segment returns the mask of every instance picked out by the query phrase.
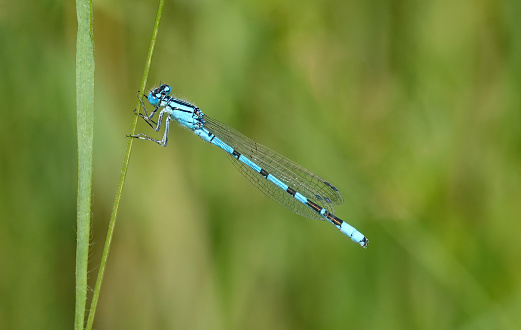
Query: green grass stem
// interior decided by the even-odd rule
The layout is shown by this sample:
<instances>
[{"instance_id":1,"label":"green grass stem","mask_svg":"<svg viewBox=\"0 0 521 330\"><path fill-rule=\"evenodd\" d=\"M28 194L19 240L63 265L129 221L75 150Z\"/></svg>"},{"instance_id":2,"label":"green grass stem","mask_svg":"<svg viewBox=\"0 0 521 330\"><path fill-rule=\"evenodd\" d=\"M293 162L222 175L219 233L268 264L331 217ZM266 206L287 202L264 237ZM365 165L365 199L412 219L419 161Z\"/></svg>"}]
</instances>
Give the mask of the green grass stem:
<instances>
[{"instance_id":1,"label":"green grass stem","mask_svg":"<svg viewBox=\"0 0 521 330\"><path fill-rule=\"evenodd\" d=\"M103 278L113 234L120 200L127 171L132 147L133 139L129 138L122 167L120 179L118 186L111 216L104 248L92 300L87 322L86 329L92 329L96 309L99 298ZM164 1L165 0L160 0L157 13L151 41L146 61L140 89L140 97L143 97L143 92L146 86L153 53L155 47ZM134 115L134 119L131 126L131 135L134 134L137 125L138 117ZM139 100L136 105L136 109L140 107Z\"/></svg>"}]
</instances>

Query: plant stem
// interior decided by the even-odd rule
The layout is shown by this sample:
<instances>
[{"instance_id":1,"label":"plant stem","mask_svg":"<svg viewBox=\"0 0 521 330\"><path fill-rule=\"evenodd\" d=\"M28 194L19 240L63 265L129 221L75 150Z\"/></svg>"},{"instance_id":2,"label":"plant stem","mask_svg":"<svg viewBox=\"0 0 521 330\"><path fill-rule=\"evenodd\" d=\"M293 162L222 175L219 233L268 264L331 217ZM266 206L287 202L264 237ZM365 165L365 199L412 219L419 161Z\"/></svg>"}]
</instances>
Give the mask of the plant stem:
<instances>
[{"instance_id":1,"label":"plant stem","mask_svg":"<svg viewBox=\"0 0 521 330\"><path fill-rule=\"evenodd\" d=\"M109 225L101 262L95 287L88 317L86 329L88 330L92 329L96 309L98 301L104 273L107 261L114 230L119 204L129 162L132 147L133 139L129 137L120 177ZM151 41L145 66L140 91L140 98L142 97L146 84L157 37L162 11L164 0L160 0ZM135 116L131 126L131 136L135 133L138 117ZM138 100L136 108L139 108L140 104Z\"/></svg>"}]
</instances>

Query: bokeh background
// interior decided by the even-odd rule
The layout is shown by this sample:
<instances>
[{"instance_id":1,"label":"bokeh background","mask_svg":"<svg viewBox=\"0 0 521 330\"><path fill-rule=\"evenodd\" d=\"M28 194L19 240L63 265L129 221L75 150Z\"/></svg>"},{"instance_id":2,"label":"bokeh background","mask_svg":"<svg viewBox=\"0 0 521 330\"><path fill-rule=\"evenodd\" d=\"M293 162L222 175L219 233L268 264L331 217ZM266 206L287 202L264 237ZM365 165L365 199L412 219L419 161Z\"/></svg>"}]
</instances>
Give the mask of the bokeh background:
<instances>
[{"instance_id":1,"label":"bokeh background","mask_svg":"<svg viewBox=\"0 0 521 330\"><path fill-rule=\"evenodd\" d=\"M97 329L520 329L521 323L521 35L519 27L520 1L465 0L387 1L277 1L187 0L166 2L148 84L171 83L177 96L198 104L205 112L328 179L344 192L345 202L336 213L364 233L371 243L364 251L328 223L308 220L286 211L249 184L220 151L176 125L171 130L168 148L138 140L134 145L95 323ZM73 327L77 163L75 127L75 5L73 1L0 1L0 329L69 329ZM94 0L96 83L92 245L89 269L93 288L125 149L157 7L155 1ZM140 122L138 132L154 133Z\"/></svg>"}]
</instances>

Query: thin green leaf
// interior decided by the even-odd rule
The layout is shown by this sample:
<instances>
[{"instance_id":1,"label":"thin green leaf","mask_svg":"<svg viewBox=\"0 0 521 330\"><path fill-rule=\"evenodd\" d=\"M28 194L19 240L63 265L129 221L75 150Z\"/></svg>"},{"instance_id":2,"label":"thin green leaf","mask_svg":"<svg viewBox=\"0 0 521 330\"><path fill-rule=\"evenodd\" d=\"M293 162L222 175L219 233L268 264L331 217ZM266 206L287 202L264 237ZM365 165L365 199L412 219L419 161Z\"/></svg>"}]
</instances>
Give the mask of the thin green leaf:
<instances>
[{"instance_id":1,"label":"thin green leaf","mask_svg":"<svg viewBox=\"0 0 521 330\"><path fill-rule=\"evenodd\" d=\"M76 90L77 112L78 160L78 183L77 206L77 239L76 262L76 293L75 316L75 330L83 329L87 294L87 273L90 227L93 148L94 102L94 71L95 67L92 25L92 0L76 0L78 22L76 64Z\"/></svg>"}]
</instances>

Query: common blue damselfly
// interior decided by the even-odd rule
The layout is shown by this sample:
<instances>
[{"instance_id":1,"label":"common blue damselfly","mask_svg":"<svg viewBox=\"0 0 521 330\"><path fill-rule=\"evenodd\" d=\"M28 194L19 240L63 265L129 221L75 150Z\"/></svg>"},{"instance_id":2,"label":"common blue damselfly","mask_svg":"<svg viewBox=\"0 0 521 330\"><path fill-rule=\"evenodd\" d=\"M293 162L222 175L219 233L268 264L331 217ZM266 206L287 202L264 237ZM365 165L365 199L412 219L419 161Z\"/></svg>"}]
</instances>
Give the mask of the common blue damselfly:
<instances>
[{"instance_id":1,"label":"common blue damselfly","mask_svg":"<svg viewBox=\"0 0 521 330\"><path fill-rule=\"evenodd\" d=\"M165 130L162 140L156 140L142 133L130 137L153 141L164 147L167 145L170 121L175 120L192 131L204 140L223 149L242 174L269 197L284 207L297 214L309 218L319 220L327 220L355 242L366 248L368 244L367 238L353 227L334 215L335 211L334 205L343 203L343 196L337 188L327 181L292 161L262 145L258 144L234 129L204 114L198 107L185 101L169 96L172 88L168 85L164 84L149 92L148 101L154 108L149 115L141 99L144 114L134 111L157 132L160 130L163 120L165 120ZM153 117L159 111L157 123L153 121Z\"/></svg>"}]
</instances>

